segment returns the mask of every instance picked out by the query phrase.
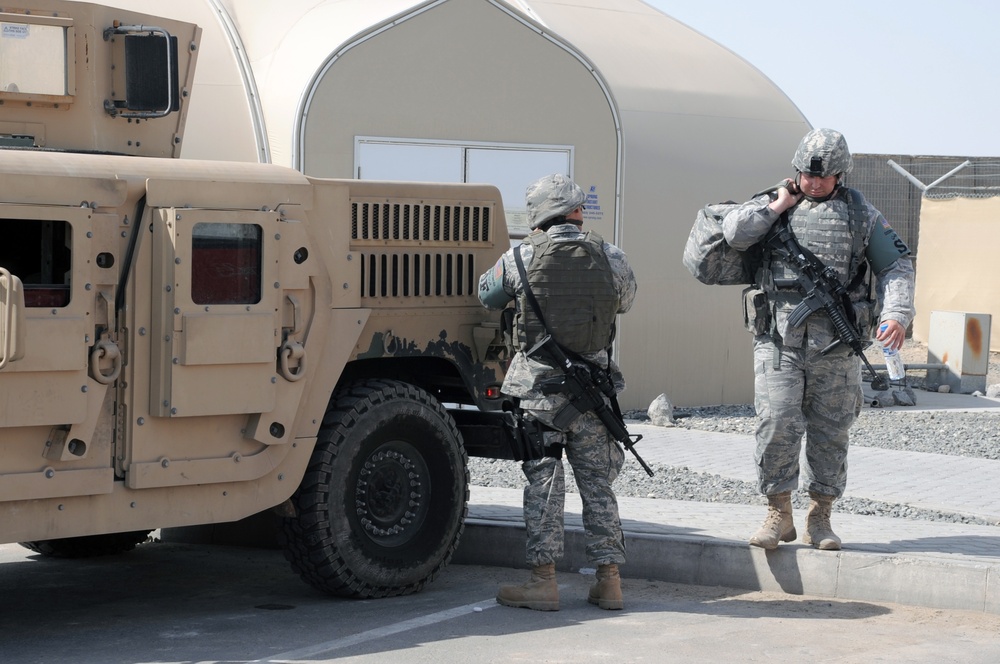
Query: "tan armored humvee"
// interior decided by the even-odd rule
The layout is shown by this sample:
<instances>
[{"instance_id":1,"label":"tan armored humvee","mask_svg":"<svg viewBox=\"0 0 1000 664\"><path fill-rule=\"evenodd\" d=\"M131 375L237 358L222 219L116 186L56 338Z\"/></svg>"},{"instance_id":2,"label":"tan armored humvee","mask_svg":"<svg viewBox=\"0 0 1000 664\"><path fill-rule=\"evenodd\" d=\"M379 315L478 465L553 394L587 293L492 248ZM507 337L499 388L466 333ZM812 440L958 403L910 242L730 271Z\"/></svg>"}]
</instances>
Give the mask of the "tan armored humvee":
<instances>
[{"instance_id":1,"label":"tan armored humvee","mask_svg":"<svg viewBox=\"0 0 1000 664\"><path fill-rule=\"evenodd\" d=\"M196 26L79 2L21 0L20 8L0 9L0 450L0 542L18 542L45 554L69 557L128 550L155 528L229 522L276 507L288 558L304 580L332 594L368 597L415 592L448 562L462 530L468 495L467 453L509 458L499 393L506 359L497 324L476 299L477 278L509 245L499 194L495 187L316 180L274 165L176 160L201 33Z\"/></svg>"}]
</instances>

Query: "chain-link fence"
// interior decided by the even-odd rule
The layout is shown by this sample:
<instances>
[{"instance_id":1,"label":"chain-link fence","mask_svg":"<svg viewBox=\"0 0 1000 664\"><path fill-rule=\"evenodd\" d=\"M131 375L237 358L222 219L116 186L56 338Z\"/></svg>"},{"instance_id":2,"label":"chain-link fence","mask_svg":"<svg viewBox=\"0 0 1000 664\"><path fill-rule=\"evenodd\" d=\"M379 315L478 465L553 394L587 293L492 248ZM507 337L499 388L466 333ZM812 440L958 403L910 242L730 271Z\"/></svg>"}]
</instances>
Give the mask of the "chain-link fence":
<instances>
[{"instance_id":1,"label":"chain-link fence","mask_svg":"<svg viewBox=\"0 0 1000 664\"><path fill-rule=\"evenodd\" d=\"M861 191L874 206L879 209L916 256L918 252L921 198L981 197L1000 196L1000 158L941 157L881 154L853 154L854 167L844 183ZM890 164L890 160L926 186L934 184L931 188L924 191ZM936 182L967 162L966 166L941 181Z\"/></svg>"}]
</instances>

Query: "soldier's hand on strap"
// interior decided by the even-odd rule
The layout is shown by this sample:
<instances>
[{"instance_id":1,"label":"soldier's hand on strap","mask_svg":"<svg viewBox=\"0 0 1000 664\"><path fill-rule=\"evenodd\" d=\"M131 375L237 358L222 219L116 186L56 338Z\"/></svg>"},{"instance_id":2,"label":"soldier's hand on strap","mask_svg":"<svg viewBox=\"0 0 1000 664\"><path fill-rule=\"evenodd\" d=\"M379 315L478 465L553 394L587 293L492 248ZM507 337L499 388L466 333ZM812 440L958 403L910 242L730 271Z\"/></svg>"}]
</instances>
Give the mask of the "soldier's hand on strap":
<instances>
[{"instance_id":1,"label":"soldier's hand on strap","mask_svg":"<svg viewBox=\"0 0 1000 664\"><path fill-rule=\"evenodd\" d=\"M787 210L799 202L802 198L802 194L792 179L786 179L782 185L776 190L777 198L767 206L776 213L780 214Z\"/></svg>"}]
</instances>

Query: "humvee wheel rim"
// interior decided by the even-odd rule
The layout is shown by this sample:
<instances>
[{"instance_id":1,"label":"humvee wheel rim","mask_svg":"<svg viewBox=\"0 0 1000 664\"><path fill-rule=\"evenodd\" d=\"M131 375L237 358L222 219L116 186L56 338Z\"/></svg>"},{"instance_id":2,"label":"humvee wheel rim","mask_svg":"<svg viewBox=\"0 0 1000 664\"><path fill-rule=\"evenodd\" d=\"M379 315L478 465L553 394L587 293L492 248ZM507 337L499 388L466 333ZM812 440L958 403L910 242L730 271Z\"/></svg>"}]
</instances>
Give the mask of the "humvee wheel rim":
<instances>
[{"instance_id":1,"label":"humvee wheel rim","mask_svg":"<svg viewBox=\"0 0 1000 664\"><path fill-rule=\"evenodd\" d=\"M407 541L420 529L427 515L428 505L425 494L430 490L428 469L422 457L412 445L403 441L394 441L378 447L366 460L360 472L356 488L356 504L357 514L367 536L374 542L382 546L399 546Z\"/></svg>"}]
</instances>

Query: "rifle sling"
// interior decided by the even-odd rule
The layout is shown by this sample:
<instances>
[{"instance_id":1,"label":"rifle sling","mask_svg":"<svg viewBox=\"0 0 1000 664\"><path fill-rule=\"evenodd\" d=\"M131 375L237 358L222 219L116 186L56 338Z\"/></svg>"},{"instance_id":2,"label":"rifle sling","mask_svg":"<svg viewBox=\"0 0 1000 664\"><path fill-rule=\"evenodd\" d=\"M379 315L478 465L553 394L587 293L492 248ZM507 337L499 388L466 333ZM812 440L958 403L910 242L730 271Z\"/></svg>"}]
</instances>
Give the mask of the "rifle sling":
<instances>
[{"instance_id":1,"label":"rifle sling","mask_svg":"<svg viewBox=\"0 0 1000 664\"><path fill-rule=\"evenodd\" d=\"M528 302L543 328L550 334L549 329L536 298L535 298L526 274L526 271L519 246L513 252L516 265L520 278L521 284Z\"/></svg>"}]
</instances>

